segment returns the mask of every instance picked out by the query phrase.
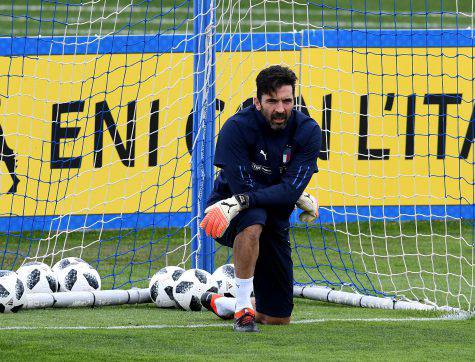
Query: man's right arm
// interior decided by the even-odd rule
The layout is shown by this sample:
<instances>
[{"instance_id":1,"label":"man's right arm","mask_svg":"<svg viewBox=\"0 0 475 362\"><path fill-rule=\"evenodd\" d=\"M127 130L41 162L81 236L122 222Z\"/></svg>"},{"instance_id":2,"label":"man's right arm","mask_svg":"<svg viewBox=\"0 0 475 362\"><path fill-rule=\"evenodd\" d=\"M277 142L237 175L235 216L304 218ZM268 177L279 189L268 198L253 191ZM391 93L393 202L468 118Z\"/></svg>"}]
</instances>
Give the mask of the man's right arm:
<instances>
[{"instance_id":1,"label":"man's right arm","mask_svg":"<svg viewBox=\"0 0 475 362\"><path fill-rule=\"evenodd\" d=\"M231 118L224 124L219 133L216 147L214 165L224 170L226 179L230 186L233 194L240 194L259 189L261 187L252 176L252 170L251 161L249 157L248 143L246 140L245 132L235 119ZM252 135L247 135L247 138L252 137Z\"/></svg>"},{"instance_id":2,"label":"man's right arm","mask_svg":"<svg viewBox=\"0 0 475 362\"><path fill-rule=\"evenodd\" d=\"M242 130L234 119L229 119L223 126L218 136L216 147L214 164L224 170L225 177L233 193L232 197L219 201L208 207L205 211L205 215L200 225L207 235L214 238L221 237L233 218L242 210L249 206L246 193L255 189L257 185L251 174L251 164L249 157L248 146Z\"/></svg>"}]
</instances>

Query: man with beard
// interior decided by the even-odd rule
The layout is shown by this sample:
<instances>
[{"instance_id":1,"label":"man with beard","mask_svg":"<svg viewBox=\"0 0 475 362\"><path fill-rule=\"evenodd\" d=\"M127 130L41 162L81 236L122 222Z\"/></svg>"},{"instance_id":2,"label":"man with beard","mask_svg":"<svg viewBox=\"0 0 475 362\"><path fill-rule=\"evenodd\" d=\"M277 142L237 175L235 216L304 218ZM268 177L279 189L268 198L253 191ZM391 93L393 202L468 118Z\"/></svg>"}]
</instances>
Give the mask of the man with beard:
<instances>
[{"instance_id":1,"label":"man with beard","mask_svg":"<svg viewBox=\"0 0 475 362\"><path fill-rule=\"evenodd\" d=\"M202 298L203 305L225 320L234 316L234 331L258 332L256 322L266 324L289 324L293 305L293 267L289 237L289 218L296 205L304 211L300 216L300 221L313 222L319 214L316 200L304 191L314 173L318 171L316 162L321 143L321 129L313 119L294 109L296 75L288 68L276 65L262 70L256 78L257 94L253 105L237 113L225 122L219 134L216 146L214 165L221 169L216 179L201 226L208 236L215 238L218 243L233 248L236 279L236 298L225 297L218 294L205 293ZM253 288L255 300L250 299Z\"/></svg>"}]
</instances>

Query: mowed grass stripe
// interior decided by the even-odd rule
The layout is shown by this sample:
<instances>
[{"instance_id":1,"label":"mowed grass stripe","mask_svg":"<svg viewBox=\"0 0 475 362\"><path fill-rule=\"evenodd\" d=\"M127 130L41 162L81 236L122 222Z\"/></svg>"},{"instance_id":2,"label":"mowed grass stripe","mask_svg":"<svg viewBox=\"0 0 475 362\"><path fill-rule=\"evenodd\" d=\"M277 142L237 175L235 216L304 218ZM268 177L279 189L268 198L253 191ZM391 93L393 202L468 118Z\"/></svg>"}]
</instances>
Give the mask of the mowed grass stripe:
<instances>
[{"instance_id":1,"label":"mowed grass stripe","mask_svg":"<svg viewBox=\"0 0 475 362\"><path fill-rule=\"evenodd\" d=\"M181 325L177 324L139 325L122 325L100 326L14 326L0 327L0 331L5 331L14 330L18 331L25 330L92 330L96 329L100 330L155 329L178 328L193 329L230 327L233 323L224 321L220 323L198 324ZM291 321L291 324L304 324L327 323L333 322L352 323L357 322L380 323L392 322L396 323L407 322L437 322L451 320L459 320L468 319L468 315L461 315L458 317L453 317L451 314L439 317L428 317L388 318L324 318L318 319L296 320Z\"/></svg>"},{"instance_id":2,"label":"mowed grass stripe","mask_svg":"<svg viewBox=\"0 0 475 362\"><path fill-rule=\"evenodd\" d=\"M64 361L65 358L72 361L79 360L131 360L212 361L235 360L241 361L258 360L350 360L355 361L382 360L389 361L412 360L416 361L447 360L467 361L473 359L473 348L470 342L474 337L472 321L448 321L436 323L432 321L402 322L348 323L336 322L308 324L294 324L287 326L260 326L262 333L252 334L241 334L233 332L231 326L206 328L181 328L118 330L34 330L0 332L3 337L0 341L1 359L5 361L31 360L33 352L35 359ZM240 346L245 346L244 352Z\"/></svg>"},{"instance_id":3,"label":"mowed grass stripe","mask_svg":"<svg viewBox=\"0 0 475 362\"><path fill-rule=\"evenodd\" d=\"M216 5L217 32L283 32L325 28L397 29L420 28L424 29L449 28L466 28L472 26L473 18L471 8L465 4L461 4L457 7L445 4L442 10L440 4L433 4L429 7L423 7L410 3L393 6L375 0L347 2L326 1L324 5L319 3L262 1L244 1L238 2L218 1ZM105 35L112 33L119 35L136 34L158 34L172 31L178 33L191 33L194 15L192 2L163 1L161 7L140 1L133 5L128 1L118 1L112 5L102 2L87 3L83 5L73 4L69 6L53 3L42 3L38 1L31 1L26 5L0 5L0 36L65 35L69 36L98 34Z\"/></svg>"},{"instance_id":4,"label":"mowed grass stripe","mask_svg":"<svg viewBox=\"0 0 475 362\"><path fill-rule=\"evenodd\" d=\"M77 13L84 17L93 13L122 14L127 12L127 15L138 13L145 14L167 14L171 13L186 14L192 14L194 9L190 6L170 7L145 6L134 6L127 4L122 7L96 5L72 6L58 5L53 7L49 7L36 5L14 5L13 10L15 16L20 16L19 13L24 12L25 17L35 17L35 14L55 14L64 16L67 15L71 18ZM280 13L287 16L289 15L288 10L292 10L292 15L306 15L310 12L318 12L318 14L325 16L334 16L337 14L345 14L353 10L349 8L327 9L323 9L317 6L299 4L292 7L287 4L279 7L271 6L264 8L250 7L252 8L240 7L235 11L240 11L245 14L250 12L256 15L267 15ZM471 17L470 13L446 11L448 12L432 11L423 12L419 11L412 12L408 11L381 11L380 8L375 7L373 8L367 8L364 12L369 15L390 15L422 17L434 18L463 16L467 17ZM12 10L12 5L0 5L0 11L8 12ZM216 7L217 11L224 12L227 8Z\"/></svg>"},{"instance_id":5,"label":"mowed grass stripe","mask_svg":"<svg viewBox=\"0 0 475 362\"><path fill-rule=\"evenodd\" d=\"M121 360L191 360L195 361L232 360L247 360L251 357L258 360L307 360L311 359L352 360L398 360L402 358L423 361L431 358L467 360L473 352L469 342L473 339L473 320L435 320L443 316L435 312L385 310L356 308L296 298L293 314L295 322L288 326L260 326L261 334L240 334L233 332L230 322L221 321L211 312L186 312L174 309L160 309L151 304L147 304L93 308L78 308L23 310L15 314L0 315L1 326L24 326L33 328L22 330L0 330L0 348L2 361L31 360L32 350L38 360L64 360L65 356L70 360L109 360L117 358ZM151 325L190 326L185 328L140 328ZM82 326L92 329L53 329L57 326L71 327ZM127 329L106 329L117 326L132 326ZM246 353L236 346L246 344ZM36 327L53 327L47 330Z\"/></svg>"}]
</instances>

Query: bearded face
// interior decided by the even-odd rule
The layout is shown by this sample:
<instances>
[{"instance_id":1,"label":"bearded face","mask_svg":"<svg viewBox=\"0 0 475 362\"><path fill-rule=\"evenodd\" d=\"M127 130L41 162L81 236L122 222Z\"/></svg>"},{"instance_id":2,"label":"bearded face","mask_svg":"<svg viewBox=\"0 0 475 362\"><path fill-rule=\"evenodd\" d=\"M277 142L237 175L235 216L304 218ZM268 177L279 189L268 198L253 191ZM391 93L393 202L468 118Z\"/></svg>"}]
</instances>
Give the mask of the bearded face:
<instances>
[{"instance_id":1,"label":"bearded face","mask_svg":"<svg viewBox=\"0 0 475 362\"><path fill-rule=\"evenodd\" d=\"M263 94L260 101L256 98L253 100L257 110L259 110L273 130L281 130L285 128L291 115L292 110L294 106L294 100L292 86L290 85L284 85L277 89L275 93L267 94Z\"/></svg>"}]
</instances>

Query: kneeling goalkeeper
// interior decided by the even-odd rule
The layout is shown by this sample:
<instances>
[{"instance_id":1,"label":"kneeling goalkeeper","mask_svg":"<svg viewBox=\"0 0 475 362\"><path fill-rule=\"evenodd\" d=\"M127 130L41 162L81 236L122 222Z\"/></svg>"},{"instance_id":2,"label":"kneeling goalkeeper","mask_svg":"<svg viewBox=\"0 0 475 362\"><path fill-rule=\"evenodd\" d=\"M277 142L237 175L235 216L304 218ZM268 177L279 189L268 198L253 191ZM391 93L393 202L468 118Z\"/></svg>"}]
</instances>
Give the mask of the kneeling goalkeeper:
<instances>
[{"instance_id":1,"label":"kneeling goalkeeper","mask_svg":"<svg viewBox=\"0 0 475 362\"><path fill-rule=\"evenodd\" d=\"M267 324L289 324L293 305L293 267L289 237L289 218L296 205L305 211L299 217L304 222L313 222L318 215L318 207L315 199L304 191L314 173L318 171L316 162L321 142L321 129L313 119L294 109L296 75L286 67L276 65L262 70L256 78L257 94L253 105L237 113L226 121L218 135L214 164L221 169L216 179L201 226L208 236L215 238L218 243L233 248L236 282L236 299L223 297L216 294L205 294L203 304L223 318L234 318L234 331L258 331L256 322ZM255 307L251 300L251 293L254 288Z\"/></svg>"}]
</instances>

